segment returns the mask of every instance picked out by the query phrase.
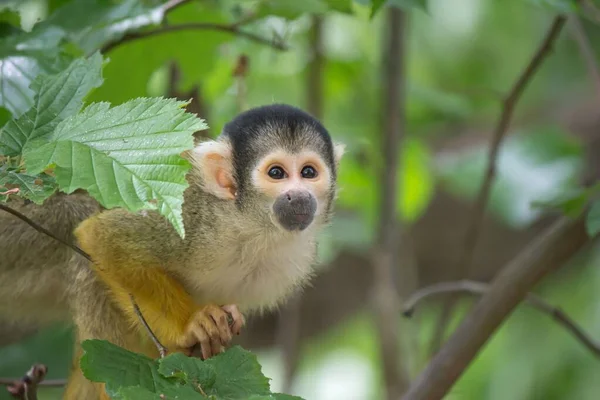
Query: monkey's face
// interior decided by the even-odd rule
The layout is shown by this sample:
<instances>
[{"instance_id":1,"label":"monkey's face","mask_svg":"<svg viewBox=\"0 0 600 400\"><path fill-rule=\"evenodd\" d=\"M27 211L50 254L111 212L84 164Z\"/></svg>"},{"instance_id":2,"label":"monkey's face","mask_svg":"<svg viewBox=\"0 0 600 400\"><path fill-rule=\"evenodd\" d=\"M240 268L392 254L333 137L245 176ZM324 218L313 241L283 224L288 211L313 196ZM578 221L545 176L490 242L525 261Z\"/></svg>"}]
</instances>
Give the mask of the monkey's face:
<instances>
[{"instance_id":1,"label":"monkey's face","mask_svg":"<svg viewBox=\"0 0 600 400\"><path fill-rule=\"evenodd\" d=\"M201 143L195 151L196 159L201 171L204 189L219 198L234 202L244 221L251 221L258 227L270 225L287 232L302 232L313 226L318 226L329 221L336 192L337 167L344 152L344 145L333 143L326 129L315 119L301 110L285 105L272 105L257 108L244 112L226 125L219 140Z\"/></svg>"},{"instance_id":2,"label":"monkey's face","mask_svg":"<svg viewBox=\"0 0 600 400\"><path fill-rule=\"evenodd\" d=\"M316 221L321 214L327 209L326 205L330 202L332 189L334 185L332 172L327 164L320 155L312 151L302 151L298 153L292 153L280 150L269 154L261 160L253 171L251 178L254 190L262 194L264 201L268 203L268 211L273 222L278 226L288 231L303 231Z\"/></svg>"}]
</instances>

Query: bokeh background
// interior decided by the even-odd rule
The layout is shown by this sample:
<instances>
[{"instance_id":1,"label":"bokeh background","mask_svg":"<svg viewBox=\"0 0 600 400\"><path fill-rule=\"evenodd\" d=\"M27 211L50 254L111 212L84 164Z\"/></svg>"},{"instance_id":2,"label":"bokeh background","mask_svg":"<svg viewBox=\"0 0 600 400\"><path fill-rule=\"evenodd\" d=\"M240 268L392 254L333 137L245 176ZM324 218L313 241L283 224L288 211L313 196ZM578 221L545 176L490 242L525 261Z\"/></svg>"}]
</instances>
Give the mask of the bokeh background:
<instances>
[{"instance_id":1,"label":"bokeh background","mask_svg":"<svg viewBox=\"0 0 600 400\"><path fill-rule=\"evenodd\" d=\"M274 314L253 318L238 343L255 351L275 390L288 390L309 400L363 400L383 398L381 356L370 304L372 276L371 254L379 215L380 142L386 109L382 96L386 84L382 67L387 6L371 18L369 0L329 2L340 6L315 17L318 0L279 1L270 15L244 25L245 30L271 39L272 44L259 43L234 34L206 29L163 34L129 42L107 52L110 60L104 70L105 84L94 92L90 101L109 101L115 105L139 96L175 96L194 99L189 109L207 120L212 137L242 108L277 102L291 103L319 115L334 138L348 145L340 172L340 192L335 220L322 239L318 277L299 299L281 311L297 322L296 326ZM528 63L556 13L569 1L479 0L398 1L394 5L405 6L404 109L395 111L406 116L401 151L397 213L404 230L398 289L403 297L429 284L461 278L455 264L484 170L489 139L500 112L501 102ZM593 15L569 21L552 52L526 90L500 153L498 173L468 279L487 281L553 219L531 203L550 199L581 183L597 180L600 172L600 89L593 68L600 51L600 31ZM463 400L600 399L600 360L546 315L522 304L494 335L446 398ZM592 245L536 287L536 293L569 313L591 336L600 339L600 276L598 249ZM54 326L0 349L0 377L21 376L34 361L49 365L49 378L66 378L72 352L70 326ZM400 318L403 362L414 378L424 368L435 346L440 309L448 297L439 295L420 304L412 318ZM201 1L191 1L168 14L169 23L232 23L258 1ZM22 27L27 30L66 1L21 0ZM287 388L283 347L288 335L297 335L298 367ZM463 295L447 332L451 331L475 298ZM61 389L44 389L40 399L60 399ZM290 47L284 52L273 47L282 41ZM243 77L233 74L241 61ZM587 39L589 55L581 50ZM92 18L82 9L81 19ZM0 398L9 398L1 389Z\"/></svg>"}]
</instances>

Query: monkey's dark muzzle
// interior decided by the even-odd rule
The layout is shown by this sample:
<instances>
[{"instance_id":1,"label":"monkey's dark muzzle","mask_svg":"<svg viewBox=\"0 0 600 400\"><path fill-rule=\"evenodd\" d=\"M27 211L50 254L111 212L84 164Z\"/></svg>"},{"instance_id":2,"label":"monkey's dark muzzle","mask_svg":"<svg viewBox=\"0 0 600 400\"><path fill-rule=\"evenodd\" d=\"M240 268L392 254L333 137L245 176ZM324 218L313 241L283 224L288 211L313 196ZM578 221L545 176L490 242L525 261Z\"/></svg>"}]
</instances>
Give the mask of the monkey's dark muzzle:
<instances>
[{"instance_id":1,"label":"monkey's dark muzzle","mask_svg":"<svg viewBox=\"0 0 600 400\"><path fill-rule=\"evenodd\" d=\"M280 196L273 205L273 209L278 221L284 229L291 231L297 230L301 231L305 229L312 223L317 207L317 201L311 193L304 191L290 191Z\"/></svg>"}]
</instances>

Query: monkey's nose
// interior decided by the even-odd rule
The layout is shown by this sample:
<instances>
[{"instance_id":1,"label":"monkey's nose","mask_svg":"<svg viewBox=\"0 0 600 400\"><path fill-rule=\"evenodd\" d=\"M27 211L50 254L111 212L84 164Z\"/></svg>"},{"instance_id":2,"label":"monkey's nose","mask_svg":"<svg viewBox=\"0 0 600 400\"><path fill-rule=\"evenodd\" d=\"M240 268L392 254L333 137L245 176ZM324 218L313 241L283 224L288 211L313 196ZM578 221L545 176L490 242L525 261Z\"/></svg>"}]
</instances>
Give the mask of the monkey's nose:
<instances>
[{"instance_id":1,"label":"monkey's nose","mask_svg":"<svg viewBox=\"0 0 600 400\"><path fill-rule=\"evenodd\" d=\"M306 203L310 202L312 196L309 192L305 191L291 190L286 193L286 197L291 206L292 205Z\"/></svg>"},{"instance_id":2,"label":"monkey's nose","mask_svg":"<svg viewBox=\"0 0 600 400\"><path fill-rule=\"evenodd\" d=\"M273 210L280 223L285 229L292 230L302 230L308 227L313 220L317 207L317 202L315 197L308 191L295 190L291 190L278 197L273 206Z\"/></svg>"}]
</instances>

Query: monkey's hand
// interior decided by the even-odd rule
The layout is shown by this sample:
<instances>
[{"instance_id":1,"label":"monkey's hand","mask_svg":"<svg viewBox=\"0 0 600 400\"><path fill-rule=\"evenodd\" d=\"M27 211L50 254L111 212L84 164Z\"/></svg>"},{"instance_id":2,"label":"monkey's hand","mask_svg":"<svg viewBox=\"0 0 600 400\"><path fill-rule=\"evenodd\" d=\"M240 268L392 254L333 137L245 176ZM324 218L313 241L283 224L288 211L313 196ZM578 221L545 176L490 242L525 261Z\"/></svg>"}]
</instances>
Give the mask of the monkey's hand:
<instances>
[{"instance_id":1,"label":"monkey's hand","mask_svg":"<svg viewBox=\"0 0 600 400\"><path fill-rule=\"evenodd\" d=\"M229 345L232 339L233 334L239 334L244 323L244 318L238 309L236 305L227 305L222 307L212 304L203 307L193 314L187 324L184 332L177 342L178 347L189 350L184 352L193 352L193 348L197 345L200 346L202 358L207 359L223 351L225 347Z\"/></svg>"}]
</instances>

